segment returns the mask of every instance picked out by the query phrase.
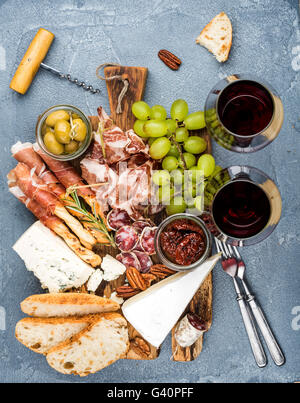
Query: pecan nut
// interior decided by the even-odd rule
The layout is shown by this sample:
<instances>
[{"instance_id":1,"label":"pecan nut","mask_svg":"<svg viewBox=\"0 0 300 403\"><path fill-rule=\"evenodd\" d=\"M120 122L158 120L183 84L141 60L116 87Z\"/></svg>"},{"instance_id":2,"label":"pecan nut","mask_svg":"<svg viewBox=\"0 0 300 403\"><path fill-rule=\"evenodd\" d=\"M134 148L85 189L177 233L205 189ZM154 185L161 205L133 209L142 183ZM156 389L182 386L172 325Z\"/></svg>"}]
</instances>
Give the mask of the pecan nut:
<instances>
[{"instance_id":1,"label":"pecan nut","mask_svg":"<svg viewBox=\"0 0 300 403\"><path fill-rule=\"evenodd\" d=\"M167 50L163 49L158 52L158 56L167 66L173 70L178 70L181 64L182 63L180 59L172 53Z\"/></svg>"},{"instance_id":2,"label":"pecan nut","mask_svg":"<svg viewBox=\"0 0 300 403\"><path fill-rule=\"evenodd\" d=\"M156 276L153 274L149 273L146 273L142 274L142 276L146 284L147 288L149 288L151 286L152 282L156 280Z\"/></svg>"},{"instance_id":3,"label":"pecan nut","mask_svg":"<svg viewBox=\"0 0 300 403\"><path fill-rule=\"evenodd\" d=\"M163 279L171 275L176 273L176 272L161 264L157 264L157 265L152 266L150 270L150 273L156 276L157 278L162 279Z\"/></svg>"},{"instance_id":4,"label":"pecan nut","mask_svg":"<svg viewBox=\"0 0 300 403\"><path fill-rule=\"evenodd\" d=\"M139 337L136 337L131 343L131 347L135 352L137 354L141 356L145 356L147 357L150 355L151 351L149 346L145 340Z\"/></svg>"},{"instance_id":5,"label":"pecan nut","mask_svg":"<svg viewBox=\"0 0 300 403\"><path fill-rule=\"evenodd\" d=\"M146 290L147 286L145 281L141 274L137 269L133 267L129 267L126 271L126 276L129 283L134 289L138 289L143 291Z\"/></svg>"},{"instance_id":6,"label":"pecan nut","mask_svg":"<svg viewBox=\"0 0 300 403\"><path fill-rule=\"evenodd\" d=\"M139 293L140 291L140 290L132 288L131 286L123 285L125 286L118 287L116 290L117 296L123 298L129 298Z\"/></svg>"}]
</instances>

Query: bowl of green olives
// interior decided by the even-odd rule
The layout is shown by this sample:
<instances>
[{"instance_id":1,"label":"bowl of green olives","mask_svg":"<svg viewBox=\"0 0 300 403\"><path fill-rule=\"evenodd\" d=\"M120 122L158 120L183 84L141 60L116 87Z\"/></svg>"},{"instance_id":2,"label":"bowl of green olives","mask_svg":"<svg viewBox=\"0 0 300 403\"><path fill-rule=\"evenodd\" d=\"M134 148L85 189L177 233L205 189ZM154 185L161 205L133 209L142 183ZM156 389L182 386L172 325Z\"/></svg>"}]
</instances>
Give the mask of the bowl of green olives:
<instances>
[{"instance_id":1,"label":"bowl of green olives","mask_svg":"<svg viewBox=\"0 0 300 403\"><path fill-rule=\"evenodd\" d=\"M76 159L84 153L88 148L92 139L92 131L91 124L88 118L81 110L74 106L68 105L57 105L46 110L43 114L39 116L36 127L36 138L39 145L45 153L55 159L64 161Z\"/></svg>"}]
</instances>

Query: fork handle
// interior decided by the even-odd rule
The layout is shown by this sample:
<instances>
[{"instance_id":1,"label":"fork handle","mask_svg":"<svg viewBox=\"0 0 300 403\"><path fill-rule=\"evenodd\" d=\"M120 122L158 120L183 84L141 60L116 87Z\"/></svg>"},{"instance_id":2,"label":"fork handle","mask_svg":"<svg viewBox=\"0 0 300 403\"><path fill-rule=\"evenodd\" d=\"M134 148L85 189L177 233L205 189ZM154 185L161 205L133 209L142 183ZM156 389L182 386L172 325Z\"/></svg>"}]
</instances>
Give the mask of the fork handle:
<instances>
[{"instance_id":1,"label":"fork handle","mask_svg":"<svg viewBox=\"0 0 300 403\"><path fill-rule=\"evenodd\" d=\"M258 367L262 368L267 365L267 359L262 345L257 332L255 325L254 320L242 294L241 293L237 282L234 277L234 283L237 293L237 299L241 312L244 323L248 336L254 357Z\"/></svg>"},{"instance_id":2,"label":"fork handle","mask_svg":"<svg viewBox=\"0 0 300 403\"><path fill-rule=\"evenodd\" d=\"M247 300L251 309L255 319L259 327L267 345L274 362L277 366L281 366L285 363L285 359L284 355L279 346L273 333L263 312L261 308L256 301L254 295L248 294L247 296Z\"/></svg>"}]
</instances>

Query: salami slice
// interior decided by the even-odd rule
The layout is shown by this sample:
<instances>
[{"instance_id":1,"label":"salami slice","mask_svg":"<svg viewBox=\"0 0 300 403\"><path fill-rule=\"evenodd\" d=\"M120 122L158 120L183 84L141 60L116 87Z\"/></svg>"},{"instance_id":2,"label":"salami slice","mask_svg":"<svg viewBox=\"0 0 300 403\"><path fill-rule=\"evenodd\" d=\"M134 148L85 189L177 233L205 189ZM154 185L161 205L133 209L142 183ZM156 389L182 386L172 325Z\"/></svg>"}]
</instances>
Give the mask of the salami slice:
<instances>
[{"instance_id":1,"label":"salami slice","mask_svg":"<svg viewBox=\"0 0 300 403\"><path fill-rule=\"evenodd\" d=\"M140 271L141 270L141 266L139 260L134 252L124 252L116 256L116 259L126 266L126 268L133 267Z\"/></svg>"},{"instance_id":2,"label":"salami slice","mask_svg":"<svg viewBox=\"0 0 300 403\"><path fill-rule=\"evenodd\" d=\"M125 210L116 209L112 209L108 214L107 217L107 221L109 228L116 231L119 229L124 226L130 225L131 224L131 220L128 214Z\"/></svg>"},{"instance_id":3,"label":"salami slice","mask_svg":"<svg viewBox=\"0 0 300 403\"><path fill-rule=\"evenodd\" d=\"M123 252L128 252L133 250L137 244L139 240L139 236L135 229L128 225L122 227L116 232L115 239L116 244L119 249Z\"/></svg>"},{"instance_id":4,"label":"salami slice","mask_svg":"<svg viewBox=\"0 0 300 403\"><path fill-rule=\"evenodd\" d=\"M157 227L145 227L140 237L140 244L145 253L149 254L147 255L151 255L155 254L155 249L154 240Z\"/></svg>"},{"instance_id":5,"label":"salami slice","mask_svg":"<svg viewBox=\"0 0 300 403\"><path fill-rule=\"evenodd\" d=\"M145 221L139 220L134 222L133 221L132 227L139 233L137 234L142 234L142 231L145 229L143 228L149 227L149 223Z\"/></svg>"},{"instance_id":6,"label":"salami slice","mask_svg":"<svg viewBox=\"0 0 300 403\"><path fill-rule=\"evenodd\" d=\"M140 272L142 273L146 273L150 271L150 268L154 265L150 256L144 252L141 252L137 250L134 250L132 253L133 255L134 253L139 261L140 265Z\"/></svg>"}]
</instances>

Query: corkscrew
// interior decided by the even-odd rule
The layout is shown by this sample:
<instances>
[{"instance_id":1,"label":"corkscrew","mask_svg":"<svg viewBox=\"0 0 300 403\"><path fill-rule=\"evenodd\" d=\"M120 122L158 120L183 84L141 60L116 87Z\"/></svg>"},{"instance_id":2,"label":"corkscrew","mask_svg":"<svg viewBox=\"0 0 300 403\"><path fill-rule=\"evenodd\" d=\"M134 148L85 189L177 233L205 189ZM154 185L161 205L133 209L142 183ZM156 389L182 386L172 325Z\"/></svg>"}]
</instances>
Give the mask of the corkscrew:
<instances>
[{"instance_id":1,"label":"corkscrew","mask_svg":"<svg viewBox=\"0 0 300 403\"><path fill-rule=\"evenodd\" d=\"M80 81L76 78L71 78L73 77L69 74L65 74L56 69L53 68L46 64L42 63L39 66L62 79L65 79L72 83L73 83L79 87L83 88L84 90L89 91L94 94L97 94L101 92L98 88L94 89L95 88L91 85L87 85L84 81Z\"/></svg>"},{"instance_id":2,"label":"corkscrew","mask_svg":"<svg viewBox=\"0 0 300 403\"><path fill-rule=\"evenodd\" d=\"M40 66L41 67L62 79L65 79L81 88L94 94L100 93L100 90L95 88L76 78L72 78L71 74L65 74L58 70L48 65L43 63L43 61L54 39L54 34L47 30L42 28L41 27L33 39L15 73L10 84L10 88L21 94L25 94L32 82Z\"/></svg>"}]
</instances>

